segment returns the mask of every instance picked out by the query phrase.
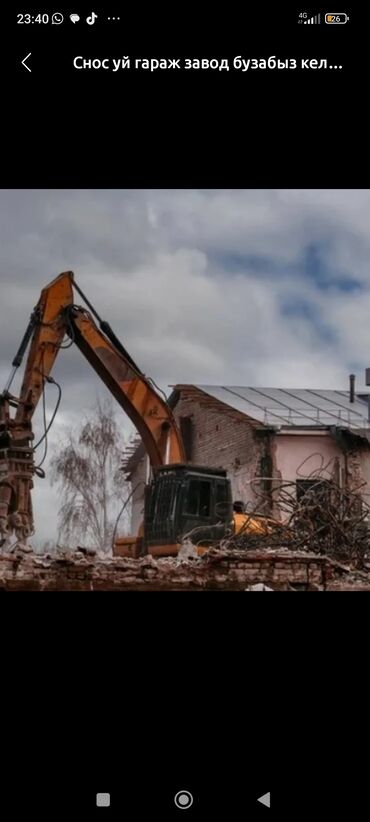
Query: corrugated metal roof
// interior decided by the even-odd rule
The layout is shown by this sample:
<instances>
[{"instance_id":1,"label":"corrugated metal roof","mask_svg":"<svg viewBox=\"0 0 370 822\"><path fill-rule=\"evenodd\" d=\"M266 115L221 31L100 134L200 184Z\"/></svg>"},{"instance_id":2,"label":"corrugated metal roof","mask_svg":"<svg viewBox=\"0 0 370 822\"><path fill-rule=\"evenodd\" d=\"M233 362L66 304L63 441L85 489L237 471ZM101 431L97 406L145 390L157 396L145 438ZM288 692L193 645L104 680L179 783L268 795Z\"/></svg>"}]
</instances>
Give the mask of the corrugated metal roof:
<instances>
[{"instance_id":1,"label":"corrugated metal roof","mask_svg":"<svg viewBox=\"0 0 370 822\"><path fill-rule=\"evenodd\" d=\"M278 427L287 426L303 427L308 426L338 426L353 428L369 428L366 394L356 395L354 403L349 402L349 391L344 391L317 389L293 389L261 388L238 386L220 386L198 385L194 387L214 398L264 424Z\"/></svg>"}]
</instances>

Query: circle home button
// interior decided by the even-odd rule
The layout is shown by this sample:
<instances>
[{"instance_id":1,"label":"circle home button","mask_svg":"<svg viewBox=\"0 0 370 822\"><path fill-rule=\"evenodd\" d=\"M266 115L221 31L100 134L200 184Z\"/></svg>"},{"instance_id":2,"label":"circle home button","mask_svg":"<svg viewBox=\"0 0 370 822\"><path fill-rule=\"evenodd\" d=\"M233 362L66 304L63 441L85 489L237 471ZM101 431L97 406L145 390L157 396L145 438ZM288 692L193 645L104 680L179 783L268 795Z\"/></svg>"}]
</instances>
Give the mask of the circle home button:
<instances>
[{"instance_id":1,"label":"circle home button","mask_svg":"<svg viewBox=\"0 0 370 822\"><path fill-rule=\"evenodd\" d=\"M176 807L180 809L186 809L190 808L193 803L193 798L192 794L188 791L183 790L176 793L174 800Z\"/></svg>"}]
</instances>

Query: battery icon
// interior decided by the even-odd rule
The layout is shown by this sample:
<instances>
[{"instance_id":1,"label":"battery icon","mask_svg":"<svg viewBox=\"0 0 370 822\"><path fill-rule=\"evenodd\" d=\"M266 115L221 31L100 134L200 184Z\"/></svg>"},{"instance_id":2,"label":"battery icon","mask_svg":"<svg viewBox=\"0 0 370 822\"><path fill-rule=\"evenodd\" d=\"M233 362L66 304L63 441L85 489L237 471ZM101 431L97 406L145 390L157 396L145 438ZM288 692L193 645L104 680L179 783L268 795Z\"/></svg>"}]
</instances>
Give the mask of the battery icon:
<instances>
[{"instance_id":1,"label":"battery icon","mask_svg":"<svg viewBox=\"0 0 370 822\"><path fill-rule=\"evenodd\" d=\"M349 18L349 16L345 13L328 13L326 14L325 15L325 23L330 24L343 24L348 22Z\"/></svg>"}]
</instances>

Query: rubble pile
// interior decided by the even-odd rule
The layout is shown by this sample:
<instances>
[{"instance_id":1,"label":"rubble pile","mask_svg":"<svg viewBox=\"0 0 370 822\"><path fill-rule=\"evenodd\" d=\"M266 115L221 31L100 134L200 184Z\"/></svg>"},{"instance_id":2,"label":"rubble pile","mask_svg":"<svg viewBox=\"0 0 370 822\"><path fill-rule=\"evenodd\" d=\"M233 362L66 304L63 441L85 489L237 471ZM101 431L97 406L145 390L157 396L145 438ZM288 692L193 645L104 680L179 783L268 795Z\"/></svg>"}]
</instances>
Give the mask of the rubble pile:
<instances>
[{"instance_id":1,"label":"rubble pile","mask_svg":"<svg viewBox=\"0 0 370 822\"><path fill-rule=\"evenodd\" d=\"M359 494L363 484L351 490L341 488L339 484L325 478L315 477L315 484L297 499L295 483L283 483L275 493L274 504L276 514L284 524L268 529L264 535L251 532L248 527L249 520L260 516L262 501L258 499L254 510L248 511L246 524L237 535L229 537L222 542L222 547L229 550L253 550L285 544L292 551L305 551L351 563L361 569L370 555L370 507Z\"/></svg>"},{"instance_id":2,"label":"rubble pile","mask_svg":"<svg viewBox=\"0 0 370 822\"><path fill-rule=\"evenodd\" d=\"M280 590L285 591L370 590L370 573L356 571L327 557L284 549L271 548L263 551L227 550L213 549L198 559L161 558L157 559L147 556L141 559L116 558L101 559L86 551L69 552L62 556L39 555L18 551L0 554L0 591L9 591L218 591Z\"/></svg>"}]
</instances>

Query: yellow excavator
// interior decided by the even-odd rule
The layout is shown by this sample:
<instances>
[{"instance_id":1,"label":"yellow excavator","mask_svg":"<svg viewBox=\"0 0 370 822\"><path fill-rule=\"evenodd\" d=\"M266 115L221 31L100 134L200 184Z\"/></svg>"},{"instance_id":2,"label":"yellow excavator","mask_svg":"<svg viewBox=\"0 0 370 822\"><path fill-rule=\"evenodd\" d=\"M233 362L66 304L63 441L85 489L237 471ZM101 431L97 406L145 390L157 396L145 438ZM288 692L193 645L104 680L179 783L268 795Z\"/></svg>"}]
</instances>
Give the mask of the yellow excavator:
<instances>
[{"instance_id":1,"label":"yellow excavator","mask_svg":"<svg viewBox=\"0 0 370 822\"><path fill-rule=\"evenodd\" d=\"M176 555L185 536L190 534L201 553L223 536L240 531L247 522L233 511L230 480L222 469L187 464L181 435L170 407L132 359L106 321L102 320L75 281L73 272L68 271L61 274L43 289L13 362L11 375L0 399L0 546L12 533L23 544L34 532L31 493L34 475L41 474L34 461L32 419L46 382L54 382L51 372L56 358L66 336L77 346L135 426L143 441L150 461L152 478L145 489L144 519L137 535L130 537L117 537L112 551L116 555L138 557L147 553L157 556ZM28 348L28 354L19 398L10 393L11 384ZM248 528L252 531L268 533L274 521L248 518ZM76 305L74 291L79 294L85 305Z\"/></svg>"}]
</instances>

